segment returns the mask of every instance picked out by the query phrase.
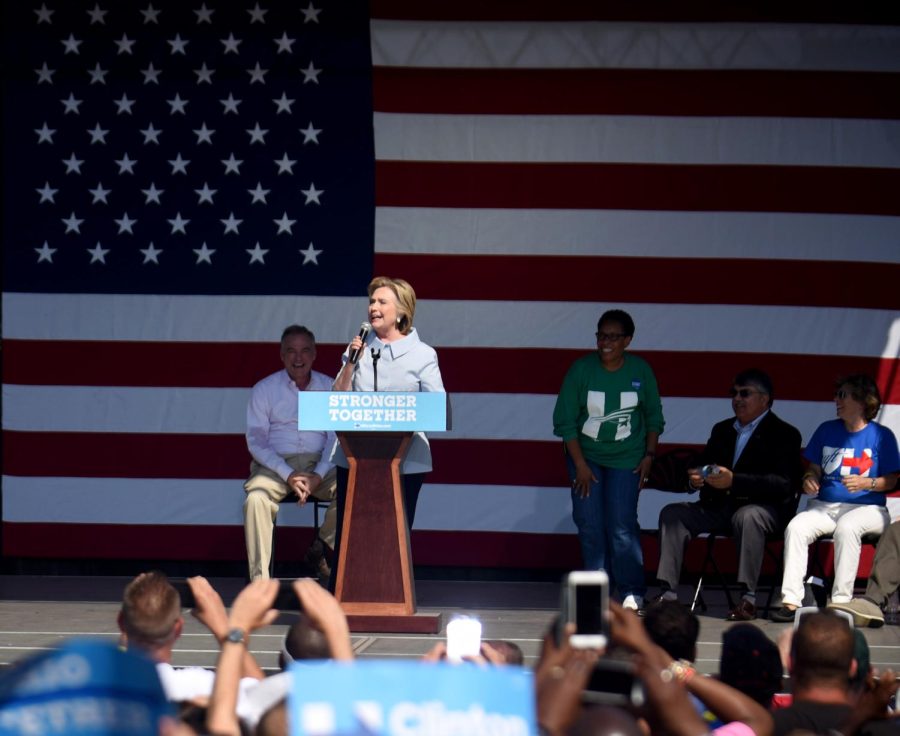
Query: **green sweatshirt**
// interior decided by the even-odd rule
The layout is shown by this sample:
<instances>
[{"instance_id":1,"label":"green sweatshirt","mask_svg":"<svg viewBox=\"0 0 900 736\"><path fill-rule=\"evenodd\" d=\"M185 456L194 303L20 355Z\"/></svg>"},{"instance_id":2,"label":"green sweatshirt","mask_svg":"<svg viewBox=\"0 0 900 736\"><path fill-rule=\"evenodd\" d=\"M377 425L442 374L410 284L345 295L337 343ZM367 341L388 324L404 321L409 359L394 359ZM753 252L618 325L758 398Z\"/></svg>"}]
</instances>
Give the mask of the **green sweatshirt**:
<instances>
[{"instance_id":1,"label":"green sweatshirt","mask_svg":"<svg viewBox=\"0 0 900 736\"><path fill-rule=\"evenodd\" d=\"M577 437L585 458L603 466L615 468L633 468L639 463L646 451L646 435L648 431L662 433L664 426L661 402L655 377L648 363L636 355L625 353L623 366L616 371L608 371L602 366L598 353L591 353L575 361L565 376L553 413L554 434L566 441Z\"/></svg>"}]
</instances>

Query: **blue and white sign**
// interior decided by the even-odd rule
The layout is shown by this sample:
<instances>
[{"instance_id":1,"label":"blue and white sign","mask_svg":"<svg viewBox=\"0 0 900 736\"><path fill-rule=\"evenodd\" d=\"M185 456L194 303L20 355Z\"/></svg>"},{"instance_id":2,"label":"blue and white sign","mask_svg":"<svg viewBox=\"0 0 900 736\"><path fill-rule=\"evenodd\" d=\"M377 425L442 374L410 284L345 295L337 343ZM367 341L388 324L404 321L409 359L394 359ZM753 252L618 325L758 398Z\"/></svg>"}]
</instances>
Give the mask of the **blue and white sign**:
<instances>
[{"instance_id":1,"label":"blue and white sign","mask_svg":"<svg viewBox=\"0 0 900 736\"><path fill-rule=\"evenodd\" d=\"M159 732L159 718L164 715L172 715L153 662L139 654L121 651L111 642L72 639L58 649L40 654L0 674L0 735L5 736L97 736L104 735L129 736L156 736Z\"/></svg>"},{"instance_id":2,"label":"blue and white sign","mask_svg":"<svg viewBox=\"0 0 900 736\"><path fill-rule=\"evenodd\" d=\"M448 430L447 413L447 394L435 392L344 392L300 391L298 395L298 426L300 430L331 431L390 431L394 432L443 431Z\"/></svg>"},{"instance_id":3,"label":"blue and white sign","mask_svg":"<svg viewBox=\"0 0 900 736\"><path fill-rule=\"evenodd\" d=\"M480 667L468 664L455 666L444 663L358 661L352 662L292 663L293 688L289 698L289 721L292 736L498 736L530 736L536 732L532 675L530 671L515 667Z\"/></svg>"}]
</instances>

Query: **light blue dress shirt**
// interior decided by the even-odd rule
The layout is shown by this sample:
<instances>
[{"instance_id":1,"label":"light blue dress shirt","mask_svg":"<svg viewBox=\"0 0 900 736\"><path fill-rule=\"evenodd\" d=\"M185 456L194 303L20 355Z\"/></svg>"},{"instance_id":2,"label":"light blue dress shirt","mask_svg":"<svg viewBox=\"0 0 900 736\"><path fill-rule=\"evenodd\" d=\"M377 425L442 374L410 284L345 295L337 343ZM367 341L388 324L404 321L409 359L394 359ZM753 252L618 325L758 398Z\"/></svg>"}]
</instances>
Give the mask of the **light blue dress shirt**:
<instances>
[{"instance_id":1,"label":"light blue dress shirt","mask_svg":"<svg viewBox=\"0 0 900 736\"><path fill-rule=\"evenodd\" d=\"M253 387L247 409L247 425L246 438L249 451L257 462L275 472L285 481L293 470L284 460L284 456L307 453L319 454L321 458L314 470L321 478L335 466L330 460L333 446L336 442L334 432L298 430L298 388L285 369L283 369L261 380ZM334 380L319 372L311 371L310 383L306 390L330 391Z\"/></svg>"},{"instance_id":2,"label":"light blue dress shirt","mask_svg":"<svg viewBox=\"0 0 900 736\"><path fill-rule=\"evenodd\" d=\"M736 418L734 424L737 435L731 469L732 472L749 440L758 425L769 412L768 409L758 417L746 425L742 426Z\"/></svg>"},{"instance_id":3,"label":"light blue dress shirt","mask_svg":"<svg viewBox=\"0 0 900 736\"><path fill-rule=\"evenodd\" d=\"M353 372L351 385L352 391L374 391L377 370L378 391L419 392L445 392L435 350L420 340L414 327L409 334L398 340L385 344L372 331L368 336L363 350ZM400 474L426 473L432 469L432 461L428 439L423 432L413 434L407 454L401 464ZM346 468L348 463L340 443L336 442L332 460L336 465ZM349 358L346 350L342 359L345 364ZM372 350L379 356L377 362L373 359Z\"/></svg>"}]
</instances>

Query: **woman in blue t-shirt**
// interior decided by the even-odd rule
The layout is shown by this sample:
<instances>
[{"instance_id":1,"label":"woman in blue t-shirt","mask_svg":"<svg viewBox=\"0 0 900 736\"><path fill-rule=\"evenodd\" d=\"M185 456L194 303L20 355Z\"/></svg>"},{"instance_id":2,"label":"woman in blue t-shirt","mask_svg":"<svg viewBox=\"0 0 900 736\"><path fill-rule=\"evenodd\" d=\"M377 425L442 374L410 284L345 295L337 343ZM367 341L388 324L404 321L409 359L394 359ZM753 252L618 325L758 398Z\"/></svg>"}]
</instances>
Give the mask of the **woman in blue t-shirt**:
<instances>
[{"instance_id":1,"label":"woman in blue t-shirt","mask_svg":"<svg viewBox=\"0 0 900 736\"><path fill-rule=\"evenodd\" d=\"M807 510L796 515L785 531L785 558L781 609L771 614L774 621L791 621L804 596L803 579L807 568L808 545L818 538L829 534L833 535L835 557L832 602L843 603L851 601L859 560L862 536L880 535L890 521L886 506L886 494L896 486L900 464L897 441L890 429L873 421L882 403L876 383L868 376L860 374L838 380L834 397L838 418L824 423L816 429L804 452L811 464L803 477L802 491L810 497Z\"/></svg>"}]
</instances>

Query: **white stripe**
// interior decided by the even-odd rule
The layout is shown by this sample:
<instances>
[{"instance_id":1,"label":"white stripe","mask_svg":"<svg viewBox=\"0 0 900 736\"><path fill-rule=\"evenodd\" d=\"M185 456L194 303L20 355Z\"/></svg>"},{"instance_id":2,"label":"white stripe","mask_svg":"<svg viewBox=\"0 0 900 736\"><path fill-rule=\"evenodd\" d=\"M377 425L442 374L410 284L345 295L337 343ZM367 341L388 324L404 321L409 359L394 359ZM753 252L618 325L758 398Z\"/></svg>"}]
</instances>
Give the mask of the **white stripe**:
<instances>
[{"instance_id":1,"label":"white stripe","mask_svg":"<svg viewBox=\"0 0 900 736\"><path fill-rule=\"evenodd\" d=\"M482 115L456 115L380 113L374 115L376 156L377 160L479 162L552 162L669 164L900 167L900 121L803 118L644 116Z\"/></svg>"},{"instance_id":2,"label":"white stripe","mask_svg":"<svg viewBox=\"0 0 900 736\"><path fill-rule=\"evenodd\" d=\"M367 298L364 292L358 297L298 296L227 296L100 294L49 294L4 292L3 297L3 334L6 339L66 339L127 341L210 342L232 341L277 343L283 327L305 319L319 342L349 342L366 315Z\"/></svg>"},{"instance_id":3,"label":"white stripe","mask_svg":"<svg viewBox=\"0 0 900 736\"><path fill-rule=\"evenodd\" d=\"M219 434L244 435L247 389L207 389L4 385L4 429L20 431ZM552 434L552 414L557 396L548 394L459 393L451 395L454 430L431 436L446 439L476 439L558 441ZM712 424L731 414L730 400L723 398L694 398L664 397L663 406L666 428L663 438L666 443L704 444ZM806 439L821 422L834 416L834 407L830 401L815 402L778 400L778 414L799 428Z\"/></svg>"},{"instance_id":4,"label":"white stripe","mask_svg":"<svg viewBox=\"0 0 900 736\"><path fill-rule=\"evenodd\" d=\"M243 480L226 480L54 477L20 477L3 475L4 502L3 519L11 522L89 523L116 524L234 525L242 525ZM313 516L310 505L309 520Z\"/></svg>"},{"instance_id":5,"label":"white stripe","mask_svg":"<svg viewBox=\"0 0 900 736\"><path fill-rule=\"evenodd\" d=\"M571 496L569 487L552 488L516 486L455 485L425 484L420 498L416 515L416 529L447 531L459 530L488 532L501 531L521 533L563 534L576 533L576 528L571 517ZM659 512L665 504L685 500L697 500L697 494L675 494L646 488L639 496L638 518L641 529L657 529Z\"/></svg>"},{"instance_id":6,"label":"white stripe","mask_svg":"<svg viewBox=\"0 0 900 736\"><path fill-rule=\"evenodd\" d=\"M242 526L242 506L244 495L240 480L165 480L86 478L21 477L3 476L4 500L3 521L23 523L82 523L189 526ZM569 488L425 484L417 508L416 529L423 530L539 533L574 533ZM656 528L659 507L665 502L690 498L684 494L671 494L648 490L641 495L639 517L642 528ZM278 526L312 527L311 506L300 507L295 504L281 504L278 513Z\"/></svg>"},{"instance_id":7,"label":"white stripe","mask_svg":"<svg viewBox=\"0 0 900 736\"><path fill-rule=\"evenodd\" d=\"M849 261L848 243L853 243L852 256L853 261L896 263L900 260L900 217L793 213L683 212L672 211L477 209L380 207L376 209L375 251L380 253L610 256L673 258L732 258Z\"/></svg>"},{"instance_id":8,"label":"white stripe","mask_svg":"<svg viewBox=\"0 0 900 736\"><path fill-rule=\"evenodd\" d=\"M533 23L529 22L436 22L377 20L371 22L372 57L374 66L521 68L756 69L872 71L900 71L900 28L893 26L798 24L586 22Z\"/></svg>"},{"instance_id":9,"label":"white stripe","mask_svg":"<svg viewBox=\"0 0 900 736\"><path fill-rule=\"evenodd\" d=\"M182 341L189 342L277 342L277 332L301 316L314 328L319 342L343 344L356 334L361 318L365 318L365 297L336 300L313 297L191 297L143 295L62 295L7 293L3 295L3 332L5 339ZM638 327L632 350L708 351L897 357L900 346L900 313L891 310L735 305L650 304L634 303L626 306ZM622 306L605 302L459 301L430 299L420 293L415 322L423 340L436 347L591 349L597 318L604 310ZM329 374L340 366L316 365L318 370Z\"/></svg>"}]
</instances>

